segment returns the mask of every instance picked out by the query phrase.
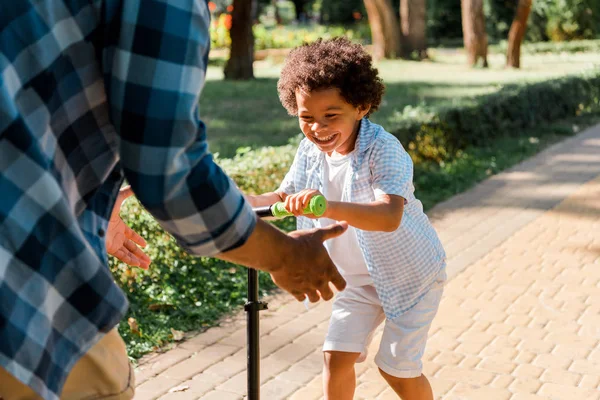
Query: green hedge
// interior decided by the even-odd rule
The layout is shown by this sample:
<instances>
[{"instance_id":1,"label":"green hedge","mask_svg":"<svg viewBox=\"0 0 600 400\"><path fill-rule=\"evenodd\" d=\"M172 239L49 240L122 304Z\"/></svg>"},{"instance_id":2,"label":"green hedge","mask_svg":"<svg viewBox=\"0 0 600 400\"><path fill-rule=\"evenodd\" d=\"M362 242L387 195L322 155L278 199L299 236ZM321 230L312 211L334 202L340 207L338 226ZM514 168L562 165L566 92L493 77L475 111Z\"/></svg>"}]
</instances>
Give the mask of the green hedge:
<instances>
[{"instance_id":1,"label":"green hedge","mask_svg":"<svg viewBox=\"0 0 600 400\"><path fill-rule=\"evenodd\" d=\"M552 53L567 53L590 52L600 52L600 40L572 40L574 41L562 42L548 42L526 43L522 44L521 48L521 52L527 54ZM506 53L508 45L508 41L503 41L498 45L494 46L490 46L492 51L498 51L496 52Z\"/></svg>"},{"instance_id":2,"label":"green hedge","mask_svg":"<svg viewBox=\"0 0 600 400\"><path fill-rule=\"evenodd\" d=\"M463 101L458 105L441 109L407 106L401 115L385 128L398 137L409 152L416 163L427 161L441 162L453 157L458 151L469 146L482 146L499 137L519 135L521 131L545 123L590 112L600 112L600 68L587 73L541 82L518 85L509 85L497 92ZM277 147L267 147L254 150L244 149L234 159L223 159L218 161L244 191L257 192L276 188L292 161L298 137L293 144Z\"/></svg>"},{"instance_id":3,"label":"green hedge","mask_svg":"<svg viewBox=\"0 0 600 400\"><path fill-rule=\"evenodd\" d=\"M407 146L416 163L423 160L442 161L452 156L459 150L469 146L481 146L498 137L516 135L523 130L534 126L587 112L596 112L600 110L600 68L584 74L530 84L508 86L496 93L475 98L460 105L436 111L432 111L422 108L408 107L397 121L399 127L386 127Z\"/></svg>"}]
</instances>

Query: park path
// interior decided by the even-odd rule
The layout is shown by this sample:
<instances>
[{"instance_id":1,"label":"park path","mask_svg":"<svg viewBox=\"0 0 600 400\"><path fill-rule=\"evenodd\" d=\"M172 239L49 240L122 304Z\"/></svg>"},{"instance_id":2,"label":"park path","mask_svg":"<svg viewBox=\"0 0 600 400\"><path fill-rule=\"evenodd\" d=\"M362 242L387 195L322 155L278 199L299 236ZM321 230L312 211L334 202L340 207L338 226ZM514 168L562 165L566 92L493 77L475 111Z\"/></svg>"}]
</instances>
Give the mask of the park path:
<instances>
[{"instance_id":1,"label":"park path","mask_svg":"<svg viewBox=\"0 0 600 400\"><path fill-rule=\"evenodd\" d=\"M444 399L586 399L600 399L600 128L600 124L571 138L437 206L428 213L445 246L448 256L448 281L438 315L432 327L424 361L424 371L431 381L436 397ZM215 399L244 399L246 384L245 316L241 312L222 324L182 343L168 352L146 357L136 370L137 392L135 399ZM321 346L327 327L331 302L312 305L310 309L280 293L269 299L269 311L261 312L262 399L321 400ZM373 341L367 361L357 365L357 399L397 399L377 372L373 359L380 334Z\"/></svg>"}]
</instances>

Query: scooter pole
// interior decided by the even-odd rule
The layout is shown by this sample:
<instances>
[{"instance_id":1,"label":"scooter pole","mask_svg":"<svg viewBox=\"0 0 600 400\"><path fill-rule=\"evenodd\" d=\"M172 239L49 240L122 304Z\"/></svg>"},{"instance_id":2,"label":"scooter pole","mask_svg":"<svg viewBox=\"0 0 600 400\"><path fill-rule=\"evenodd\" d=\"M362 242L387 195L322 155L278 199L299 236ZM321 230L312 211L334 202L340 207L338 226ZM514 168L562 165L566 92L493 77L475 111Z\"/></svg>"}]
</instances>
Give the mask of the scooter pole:
<instances>
[{"instance_id":1,"label":"scooter pole","mask_svg":"<svg viewBox=\"0 0 600 400\"><path fill-rule=\"evenodd\" d=\"M259 312L268 308L267 302L262 302L258 300L259 292L258 271L248 267L247 280L247 301L244 307L247 315L247 384L248 400L260 400L260 338ZM254 212L261 218L270 217L274 217L279 218L291 215L285 208L283 203L279 202L270 206L254 208ZM308 206L304 211L305 214L313 214L320 217L325 211L326 207L326 199L322 196L316 196L311 199Z\"/></svg>"}]
</instances>

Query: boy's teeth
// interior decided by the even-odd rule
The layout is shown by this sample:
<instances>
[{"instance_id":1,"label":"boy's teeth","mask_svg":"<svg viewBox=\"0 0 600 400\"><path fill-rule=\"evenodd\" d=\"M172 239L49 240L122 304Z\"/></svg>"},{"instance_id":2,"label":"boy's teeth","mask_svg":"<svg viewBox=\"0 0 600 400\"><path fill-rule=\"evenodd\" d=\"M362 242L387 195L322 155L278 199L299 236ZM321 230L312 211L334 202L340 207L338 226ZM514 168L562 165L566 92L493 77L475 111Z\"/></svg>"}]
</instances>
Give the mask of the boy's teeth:
<instances>
[{"instance_id":1,"label":"boy's teeth","mask_svg":"<svg viewBox=\"0 0 600 400\"><path fill-rule=\"evenodd\" d=\"M329 136L324 138L314 138L318 141L322 142L326 142L332 139L334 135Z\"/></svg>"}]
</instances>

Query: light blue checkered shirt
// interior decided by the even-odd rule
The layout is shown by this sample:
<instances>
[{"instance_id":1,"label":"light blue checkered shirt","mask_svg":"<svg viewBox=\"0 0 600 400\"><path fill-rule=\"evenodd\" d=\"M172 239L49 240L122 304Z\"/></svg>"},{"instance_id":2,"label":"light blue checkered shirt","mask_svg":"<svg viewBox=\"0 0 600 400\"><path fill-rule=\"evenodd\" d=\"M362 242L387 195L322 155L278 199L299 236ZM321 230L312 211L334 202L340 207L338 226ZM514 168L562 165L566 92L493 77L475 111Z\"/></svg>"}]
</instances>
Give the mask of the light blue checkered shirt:
<instances>
[{"instance_id":1,"label":"light blue checkered shirt","mask_svg":"<svg viewBox=\"0 0 600 400\"><path fill-rule=\"evenodd\" d=\"M384 309L387 318L392 319L402 314L414 306L427 292L439 273L445 266L445 254L442 244L423 210L422 204L414 195L412 160L399 141L380 126L372 123L366 118L361 121L360 129L351 163L351 169L344 190L348 197L341 200L359 203L373 202L379 193L402 196L405 200L404 213L400 227L395 232L389 232L356 230L359 244ZM308 187L323 192L323 177L324 155L309 139L304 139L300 145L292 165L279 190L291 195ZM319 221L299 216L297 224L299 229L307 229L319 226Z\"/></svg>"}]
</instances>

